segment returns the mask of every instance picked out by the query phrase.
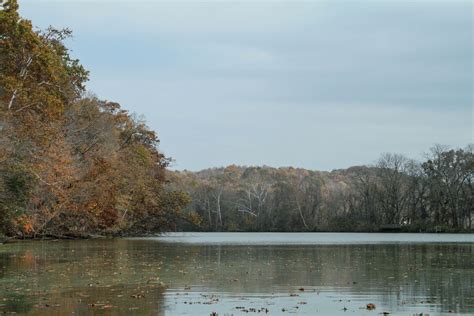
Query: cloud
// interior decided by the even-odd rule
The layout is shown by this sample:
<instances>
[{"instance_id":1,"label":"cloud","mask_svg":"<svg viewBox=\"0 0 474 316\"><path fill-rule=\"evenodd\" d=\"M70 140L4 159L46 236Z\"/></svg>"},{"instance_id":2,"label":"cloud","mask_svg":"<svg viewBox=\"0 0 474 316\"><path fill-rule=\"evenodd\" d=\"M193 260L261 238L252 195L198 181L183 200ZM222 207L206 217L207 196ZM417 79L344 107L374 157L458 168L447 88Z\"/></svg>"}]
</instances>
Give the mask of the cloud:
<instances>
[{"instance_id":1,"label":"cloud","mask_svg":"<svg viewBox=\"0 0 474 316\"><path fill-rule=\"evenodd\" d=\"M435 143L460 146L472 141L473 111L473 37L471 1L375 1L245 2L115 1L111 2L24 0L20 10L37 25L69 26L75 31L75 39L69 43L75 53L92 73L88 87L101 97L118 101L131 110L145 115L151 125L161 136L163 150L175 158L179 168L195 169L232 163L245 164L293 165L311 168L329 169L371 162L382 152L397 151L416 157Z\"/></svg>"}]
</instances>

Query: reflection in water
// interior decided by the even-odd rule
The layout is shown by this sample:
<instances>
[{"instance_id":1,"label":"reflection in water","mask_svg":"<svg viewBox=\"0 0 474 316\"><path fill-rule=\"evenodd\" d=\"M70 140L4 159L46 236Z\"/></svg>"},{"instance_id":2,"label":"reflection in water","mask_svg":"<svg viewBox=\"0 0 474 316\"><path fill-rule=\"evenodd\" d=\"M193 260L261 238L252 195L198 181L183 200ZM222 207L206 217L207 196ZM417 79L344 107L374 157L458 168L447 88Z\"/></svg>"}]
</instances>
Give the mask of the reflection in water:
<instances>
[{"instance_id":1,"label":"reflection in water","mask_svg":"<svg viewBox=\"0 0 474 316\"><path fill-rule=\"evenodd\" d=\"M334 315L347 313L365 315L374 315L387 310L390 314L410 315L414 313L467 314L474 312L474 300L471 291L474 278L473 243L451 244L426 243L420 244L286 245L195 245L176 243L165 243L154 240L90 240L78 241L23 242L0 246L0 312L13 312L27 314L102 314L209 315L213 310L220 314L247 315L246 311L264 314L267 308L270 315L286 315L292 312L303 315L326 314ZM368 311L363 308L369 302L377 305L376 311Z\"/></svg>"}]
</instances>

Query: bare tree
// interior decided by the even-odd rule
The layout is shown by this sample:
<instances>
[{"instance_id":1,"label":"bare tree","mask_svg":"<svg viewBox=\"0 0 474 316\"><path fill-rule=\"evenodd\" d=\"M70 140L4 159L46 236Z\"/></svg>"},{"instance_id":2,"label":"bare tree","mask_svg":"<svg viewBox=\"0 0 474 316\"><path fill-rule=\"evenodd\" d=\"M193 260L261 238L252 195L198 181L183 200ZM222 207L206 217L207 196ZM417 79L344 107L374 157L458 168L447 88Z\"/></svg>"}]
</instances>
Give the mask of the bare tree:
<instances>
[{"instance_id":1,"label":"bare tree","mask_svg":"<svg viewBox=\"0 0 474 316\"><path fill-rule=\"evenodd\" d=\"M380 198L382 209L384 215L385 223L390 224L401 224L402 213L406 208L408 192L406 172L408 159L402 155L386 153L382 155L377 164L380 189Z\"/></svg>"}]
</instances>

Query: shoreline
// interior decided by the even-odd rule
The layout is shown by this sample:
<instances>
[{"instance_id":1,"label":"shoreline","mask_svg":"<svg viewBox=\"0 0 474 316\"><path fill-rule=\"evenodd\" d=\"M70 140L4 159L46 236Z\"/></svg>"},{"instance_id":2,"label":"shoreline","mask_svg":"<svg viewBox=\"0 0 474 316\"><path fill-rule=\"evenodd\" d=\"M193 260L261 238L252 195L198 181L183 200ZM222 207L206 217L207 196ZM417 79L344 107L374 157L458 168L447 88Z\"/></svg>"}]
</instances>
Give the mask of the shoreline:
<instances>
[{"instance_id":1,"label":"shoreline","mask_svg":"<svg viewBox=\"0 0 474 316\"><path fill-rule=\"evenodd\" d=\"M83 240L112 239L141 238L150 237L159 237L160 235L164 235L168 233L210 233L208 234L217 233L231 233L235 234L262 233L296 234L307 233L307 234L330 233L341 233L364 234L421 234L419 235L430 234L444 235L447 234L474 234L474 230L466 231L459 230L455 231L441 231L443 232L425 231L422 232L418 231L177 231L163 232L155 234L120 235L104 235L94 234L77 236L61 235L49 235L33 237L23 237L25 238L0 236L0 245L12 243L31 241L43 241L66 240Z\"/></svg>"}]
</instances>

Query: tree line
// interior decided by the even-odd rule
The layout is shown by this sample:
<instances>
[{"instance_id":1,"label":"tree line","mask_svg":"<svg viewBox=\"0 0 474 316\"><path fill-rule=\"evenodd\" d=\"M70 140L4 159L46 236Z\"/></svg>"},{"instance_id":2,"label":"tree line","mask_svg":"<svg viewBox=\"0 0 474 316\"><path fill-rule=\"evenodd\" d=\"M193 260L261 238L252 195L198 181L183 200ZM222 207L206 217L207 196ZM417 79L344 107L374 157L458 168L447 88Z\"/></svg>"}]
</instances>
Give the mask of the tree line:
<instances>
[{"instance_id":1,"label":"tree line","mask_svg":"<svg viewBox=\"0 0 474 316\"><path fill-rule=\"evenodd\" d=\"M185 223L178 228L185 230L199 229L209 231L377 231L384 228L397 228L408 231L451 231L472 230L474 203L473 187L474 165L473 144L463 148L453 149L437 145L432 148L422 163L398 154L385 153L373 166L360 166L328 172L314 171L295 168L247 167L232 166L204 170L199 172L181 171L170 172L170 180L175 189L185 191L191 196L191 202L184 211L200 219L200 226L192 226Z\"/></svg>"},{"instance_id":2,"label":"tree line","mask_svg":"<svg viewBox=\"0 0 474 316\"><path fill-rule=\"evenodd\" d=\"M84 91L88 73L78 61L71 57L63 41L72 35L69 29L59 30L51 27L44 31L34 31L31 22L19 16L17 0L0 1L0 234L23 237L56 236L81 236L94 233L121 234L134 234L171 229L179 219L187 220L180 210L188 203L188 196L182 192L169 190L165 184L165 169L170 161L158 150L159 138L144 122L120 107L117 103L100 100Z\"/></svg>"},{"instance_id":3,"label":"tree line","mask_svg":"<svg viewBox=\"0 0 474 316\"><path fill-rule=\"evenodd\" d=\"M412 230L428 231L438 227L444 230L471 230L473 207L473 145L456 149L434 146L424 162L418 162L397 154L384 154L375 165L323 172L292 168L248 167L231 166L194 172L166 171L171 160L158 150L159 140L155 132L149 129L144 121L131 114L116 103L99 99L85 90L88 73L77 59L71 57L64 41L72 35L69 29L59 30L51 27L43 31L34 31L31 22L19 16L17 0L0 1L0 234L21 237L39 237L44 236L75 237L93 234L134 235L169 230L242 231L371 231L388 224L401 225Z\"/></svg>"}]
</instances>

